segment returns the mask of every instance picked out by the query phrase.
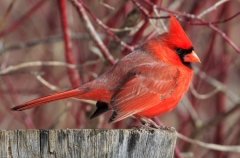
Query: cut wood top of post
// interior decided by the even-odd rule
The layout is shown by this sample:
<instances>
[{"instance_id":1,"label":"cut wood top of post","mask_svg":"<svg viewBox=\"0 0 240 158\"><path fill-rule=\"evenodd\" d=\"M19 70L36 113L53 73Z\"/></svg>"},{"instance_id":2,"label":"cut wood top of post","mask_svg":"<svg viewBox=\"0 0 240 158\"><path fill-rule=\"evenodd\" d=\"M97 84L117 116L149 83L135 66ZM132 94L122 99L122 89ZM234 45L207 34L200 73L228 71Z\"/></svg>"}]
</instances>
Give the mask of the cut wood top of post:
<instances>
[{"instance_id":1,"label":"cut wood top of post","mask_svg":"<svg viewBox=\"0 0 240 158\"><path fill-rule=\"evenodd\" d=\"M169 129L100 129L70 129L62 130L58 129L54 130L0 130L0 157L64 157L68 158L77 157L117 157L123 158L130 157L154 157L167 158L173 157L174 149L176 141L176 132L174 128Z\"/></svg>"}]
</instances>

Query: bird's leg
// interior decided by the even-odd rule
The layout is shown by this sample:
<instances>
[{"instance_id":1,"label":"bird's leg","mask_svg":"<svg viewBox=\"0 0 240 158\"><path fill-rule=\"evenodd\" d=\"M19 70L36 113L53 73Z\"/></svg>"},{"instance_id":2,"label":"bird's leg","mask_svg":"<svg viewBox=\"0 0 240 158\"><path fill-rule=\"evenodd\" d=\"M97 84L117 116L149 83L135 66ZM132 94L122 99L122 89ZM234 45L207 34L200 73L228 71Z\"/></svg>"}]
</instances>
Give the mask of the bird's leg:
<instances>
[{"instance_id":1,"label":"bird's leg","mask_svg":"<svg viewBox=\"0 0 240 158\"><path fill-rule=\"evenodd\" d=\"M141 123L142 123L144 128L148 128L161 129L165 129L165 128L156 124L152 119L144 117L139 117L141 118L138 118Z\"/></svg>"}]
</instances>

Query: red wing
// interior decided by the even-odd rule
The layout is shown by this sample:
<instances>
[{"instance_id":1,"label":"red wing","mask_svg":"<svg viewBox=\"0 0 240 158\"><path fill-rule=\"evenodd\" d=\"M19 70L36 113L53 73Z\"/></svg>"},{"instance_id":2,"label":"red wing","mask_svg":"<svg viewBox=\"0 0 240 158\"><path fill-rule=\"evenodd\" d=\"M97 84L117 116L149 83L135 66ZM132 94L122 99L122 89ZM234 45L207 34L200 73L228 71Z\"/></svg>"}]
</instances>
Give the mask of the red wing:
<instances>
[{"instance_id":1,"label":"red wing","mask_svg":"<svg viewBox=\"0 0 240 158\"><path fill-rule=\"evenodd\" d=\"M108 122L116 122L130 116L140 112L148 109L160 103L164 98L168 98L175 89L178 79L179 72L177 68L157 63L148 64L142 65L134 69L135 74L136 73L135 77L127 82L118 92L114 94L111 100L111 104L113 108L114 113Z\"/></svg>"}]
</instances>

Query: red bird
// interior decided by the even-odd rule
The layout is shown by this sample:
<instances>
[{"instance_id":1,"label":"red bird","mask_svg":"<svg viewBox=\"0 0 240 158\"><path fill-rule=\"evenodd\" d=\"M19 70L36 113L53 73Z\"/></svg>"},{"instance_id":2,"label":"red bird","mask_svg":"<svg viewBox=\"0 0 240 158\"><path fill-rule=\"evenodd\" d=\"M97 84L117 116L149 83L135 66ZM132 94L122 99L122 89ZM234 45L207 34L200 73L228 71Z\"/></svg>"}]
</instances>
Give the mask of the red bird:
<instances>
[{"instance_id":1,"label":"red bird","mask_svg":"<svg viewBox=\"0 0 240 158\"><path fill-rule=\"evenodd\" d=\"M193 76L193 70L191 66L191 62L200 62L200 60L193 50L193 45L180 25L175 17L171 15L169 31L160 35L144 44L138 49L118 61L113 67L96 79L81 86L79 88L33 100L12 108L12 110L17 110L19 111L36 107L49 102L71 97L83 99L94 100L98 101L96 105L97 109L91 117L91 119L96 117L108 111L114 111L108 122L113 123L121 120L130 116L137 118L145 125L155 127L159 127L150 118L170 111L175 108L185 93L188 89Z\"/></svg>"}]
</instances>

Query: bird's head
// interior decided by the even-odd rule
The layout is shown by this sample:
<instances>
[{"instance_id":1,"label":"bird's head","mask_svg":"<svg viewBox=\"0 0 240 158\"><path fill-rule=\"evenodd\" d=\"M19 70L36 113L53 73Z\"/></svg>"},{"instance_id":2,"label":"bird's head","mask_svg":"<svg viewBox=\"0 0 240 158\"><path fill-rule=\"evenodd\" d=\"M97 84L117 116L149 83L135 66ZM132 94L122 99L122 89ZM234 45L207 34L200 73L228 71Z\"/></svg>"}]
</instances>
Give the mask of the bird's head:
<instances>
[{"instance_id":1,"label":"bird's head","mask_svg":"<svg viewBox=\"0 0 240 158\"><path fill-rule=\"evenodd\" d=\"M189 67L191 67L191 64L189 63L196 62L200 62L200 60L199 58L194 51L194 49L192 43L181 26L176 18L172 15L170 15L170 21L169 30L168 32L164 34L163 38L164 44L166 47L172 51L166 51L165 56L170 59L173 60L180 61L185 65Z\"/></svg>"}]
</instances>

